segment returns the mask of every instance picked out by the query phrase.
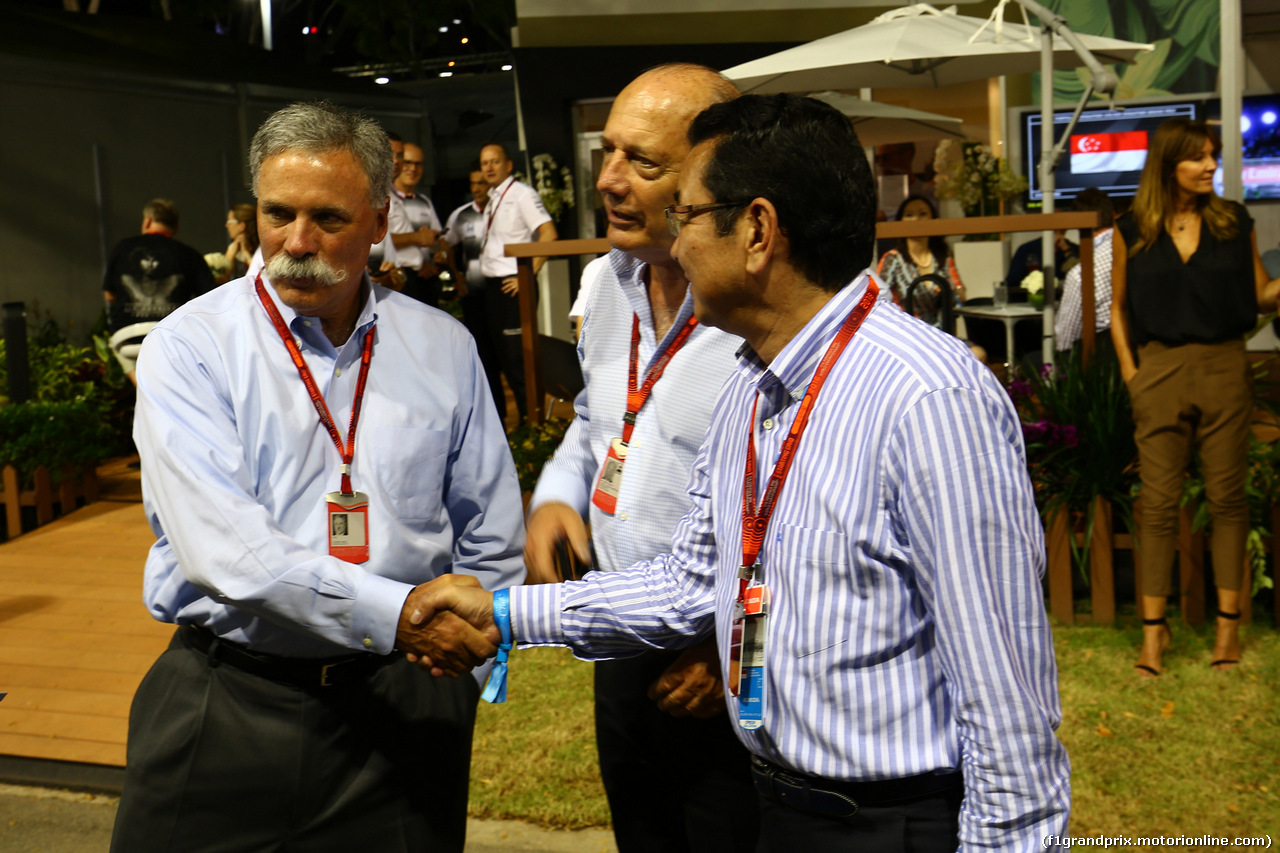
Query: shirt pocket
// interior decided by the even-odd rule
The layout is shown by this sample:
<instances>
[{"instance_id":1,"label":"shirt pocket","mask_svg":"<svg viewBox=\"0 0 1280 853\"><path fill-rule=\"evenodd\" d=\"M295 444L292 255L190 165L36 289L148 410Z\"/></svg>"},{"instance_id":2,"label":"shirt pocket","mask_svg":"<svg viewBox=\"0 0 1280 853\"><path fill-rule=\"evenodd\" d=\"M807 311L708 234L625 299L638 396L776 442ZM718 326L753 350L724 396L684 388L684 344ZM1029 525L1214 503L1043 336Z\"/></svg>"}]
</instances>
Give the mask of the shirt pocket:
<instances>
[{"instance_id":1,"label":"shirt pocket","mask_svg":"<svg viewBox=\"0 0 1280 853\"><path fill-rule=\"evenodd\" d=\"M836 531L776 523L773 536L773 553L766 565L766 581L774 585L774 637L797 657L806 657L847 642L851 635L853 605L858 593L847 537Z\"/></svg>"},{"instance_id":2,"label":"shirt pocket","mask_svg":"<svg viewBox=\"0 0 1280 853\"><path fill-rule=\"evenodd\" d=\"M428 519L438 516L442 508L448 457L451 445L449 431L414 427L374 427L369 430L370 447L375 453L370 465L385 497L390 503L386 510L395 517L403 519Z\"/></svg>"}]
</instances>

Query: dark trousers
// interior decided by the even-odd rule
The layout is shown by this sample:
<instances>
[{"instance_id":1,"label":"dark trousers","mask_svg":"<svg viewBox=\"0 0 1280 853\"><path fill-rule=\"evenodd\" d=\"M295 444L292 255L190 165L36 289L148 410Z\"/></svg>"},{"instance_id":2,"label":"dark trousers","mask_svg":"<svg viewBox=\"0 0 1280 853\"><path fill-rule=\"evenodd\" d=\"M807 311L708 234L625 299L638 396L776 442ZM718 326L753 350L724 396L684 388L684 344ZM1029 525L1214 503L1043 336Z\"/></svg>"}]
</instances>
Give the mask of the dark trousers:
<instances>
[{"instance_id":1,"label":"dark trousers","mask_svg":"<svg viewBox=\"0 0 1280 853\"><path fill-rule=\"evenodd\" d=\"M650 652L631 659L597 662L595 670L596 733L601 772L610 806L619 853L709 853L756 850L758 841L758 802L750 774L749 754L737 739L725 714L708 719L676 718L658 709L645 691L677 657L672 653Z\"/></svg>"},{"instance_id":2,"label":"dark trousers","mask_svg":"<svg viewBox=\"0 0 1280 853\"><path fill-rule=\"evenodd\" d=\"M504 415L506 407L505 396L501 378L501 365L497 347L490 328L487 315L487 293L482 288L469 292L461 298L462 321L475 340L479 358L485 373L496 408L500 416Z\"/></svg>"},{"instance_id":3,"label":"dark trousers","mask_svg":"<svg viewBox=\"0 0 1280 853\"><path fill-rule=\"evenodd\" d=\"M303 687L280 683L212 660L189 646L180 632L146 675L134 699L130 715L126 778L111 847L115 853L242 853L276 851L404 851L464 851L471 743L478 689L472 678L435 679L399 656L352 683L334 687Z\"/></svg>"},{"instance_id":4,"label":"dark trousers","mask_svg":"<svg viewBox=\"0 0 1280 853\"><path fill-rule=\"evenodd\" d=\"M502 372L505 376L515 398L520 420L525 420L527 413L526 387L525 383L522 332L518 294L512 296L502 292L502 278L485 278L485 309L491 336L494 342ZM505 407L499 407L499 413L505 411Z\"/></svg>"},{"instance_id":5,"label":"dark trousers","mask_svg":"<svg viewBox=\"0 0 1280 853\"><path fill-rule=\"evenodd\" d=\"M798 810L761 796L761 830L767 853L953 853L958 848L959 811L964 789L958 787L952 790L904 802L882 805L862 805L857 814L846 818L829 817Z\"/></svg>"},{"instance_id":6,"label":"dark trousers","mask_svg":"<svg viewBox=\"0 0 1280 853\"><path fill-rule=\"evenodd\" d=\"M1233 591L1241 587L1249 524L1245 487L1252 406L1252 376L1243 340L1211 344L1188 344L1172 347L1153 341L1140 346L1138 371L1128 384L1136 425L1135 437L1139 453L1143 508L1138 555L1144 596L1170 595L1173 557L1177 544L1180 502L1193 450L1199 455L1212 526L1211 551L1216 586Z\"/></svg>"}]
</instances>

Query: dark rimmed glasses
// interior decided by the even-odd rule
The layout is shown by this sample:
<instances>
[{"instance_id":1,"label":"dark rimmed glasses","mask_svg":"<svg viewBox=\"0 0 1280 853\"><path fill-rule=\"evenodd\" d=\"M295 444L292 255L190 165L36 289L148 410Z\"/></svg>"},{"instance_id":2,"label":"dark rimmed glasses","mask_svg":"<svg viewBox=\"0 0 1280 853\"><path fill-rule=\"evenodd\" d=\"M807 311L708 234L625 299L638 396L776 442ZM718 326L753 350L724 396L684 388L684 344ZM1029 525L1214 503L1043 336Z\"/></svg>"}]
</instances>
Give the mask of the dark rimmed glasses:
<instances>
[{"instance_id":1,"label":"dark rimmed glasses","mask_svg":"<svg viewBox=\"0 0 1280 853\"><path fill-rule=\"evenodd\" d=\"M671 234L678 238L681 227L697 214L714 210L731 208L744 206L739 202L728 202L724 203L714 203L683 205L670 205L664 208L665 217Z\"/></svg>"}]
</instances>

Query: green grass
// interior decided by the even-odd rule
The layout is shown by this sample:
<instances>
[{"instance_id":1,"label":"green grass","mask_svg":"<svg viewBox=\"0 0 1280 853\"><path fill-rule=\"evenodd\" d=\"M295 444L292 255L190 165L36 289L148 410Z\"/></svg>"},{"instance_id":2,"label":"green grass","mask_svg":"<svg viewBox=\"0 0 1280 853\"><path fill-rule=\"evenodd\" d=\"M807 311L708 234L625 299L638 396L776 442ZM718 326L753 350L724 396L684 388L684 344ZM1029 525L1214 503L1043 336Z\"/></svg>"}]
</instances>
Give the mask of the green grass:
<instances>
[{"instance_id":1,"label":"green grass","mask_svg":"<svg viewBox=\"0 0 1280 853\"><path fill-rule=\"evenodd\" d=\"M1263 626L1242 628L1245 660L1233 674L1209 670L1212 630L1194 631L1171 619L1174 643L1164 657L1166 673L1158 679L1138 679L1133 668L1141 638L1140 627L1055 627L1063 715L1059 734L1072 759L1073 836L1252 835L1280 833L1280 633ZM506 706L480 705L471 780L471 814L476 817L521 819L548 826L568 828L608 824L608 812L598 774L593 729L591 665L576 660L564 649L529 649L515 652Z\"/></svg>"}]
</instances>

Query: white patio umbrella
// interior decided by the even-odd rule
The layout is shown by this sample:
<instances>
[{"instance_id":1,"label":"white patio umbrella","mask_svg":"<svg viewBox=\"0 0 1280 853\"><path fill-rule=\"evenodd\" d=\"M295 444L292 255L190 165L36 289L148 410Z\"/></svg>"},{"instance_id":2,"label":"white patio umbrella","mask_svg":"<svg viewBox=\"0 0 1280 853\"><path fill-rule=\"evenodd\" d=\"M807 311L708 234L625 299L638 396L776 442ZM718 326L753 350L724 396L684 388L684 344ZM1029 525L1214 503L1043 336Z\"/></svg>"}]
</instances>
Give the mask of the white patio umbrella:
<instances>
[{"instance_id":1,"label":"white patio umbrella","mask_svg":"<svg viewBox=\"0 0 1280 853\"><path fill-rule=\"evenodd\" d=\"M960 119L862 99L845 93L825 91L809 94L813 98L831 105L850 118L857 131L859 139L864 146L872 147L921 139L963 138Z\"/></svg>"},{"instance_id":2,"label":"white patio umbrella","mask_svg":"<svg viewBox=\"0 0 1280 853\"><path fill-rule=\"evenodd\" d=\"M1040 29L1012 23L1002 23L1002 31L985 19L955 14L954 6L944 11L922 3L889 12L867 24L727 69L723 73L745 93L806 92L829 89L904 87L929 87L1040 70ZM1127 63L1153 46L1097 36L1078 35L1080 42L1104 64ZM1067 41L1056 35L1053 40L1054 68L1073 68L1085 64Z\"/></svg>"}]
</instances>

